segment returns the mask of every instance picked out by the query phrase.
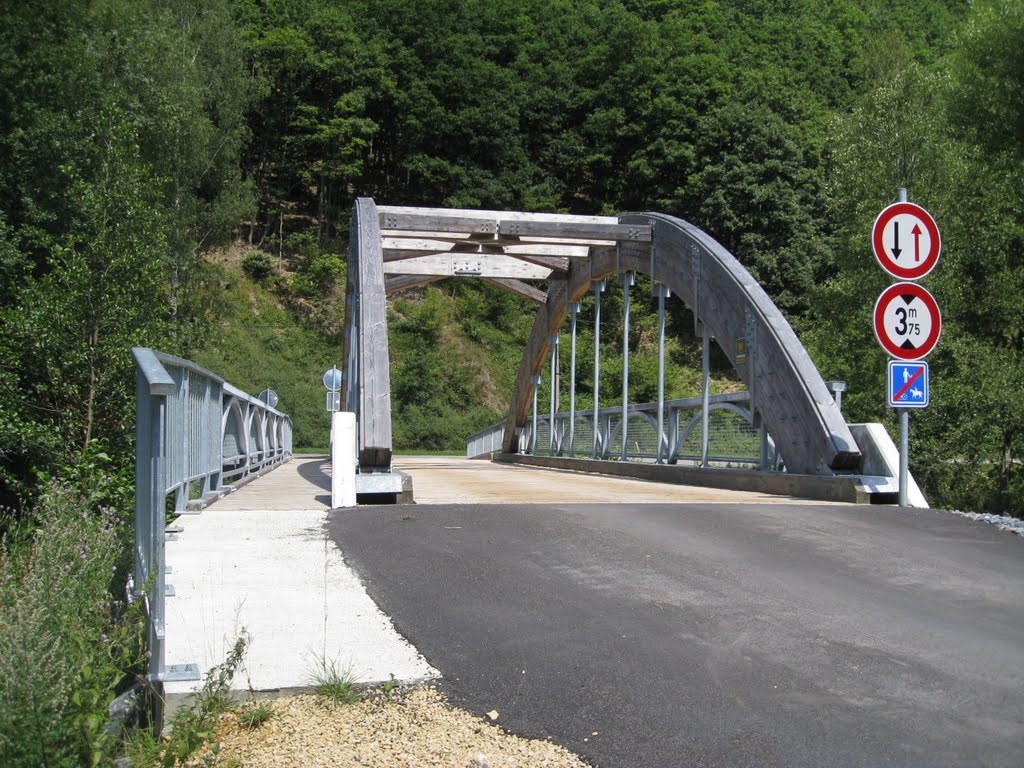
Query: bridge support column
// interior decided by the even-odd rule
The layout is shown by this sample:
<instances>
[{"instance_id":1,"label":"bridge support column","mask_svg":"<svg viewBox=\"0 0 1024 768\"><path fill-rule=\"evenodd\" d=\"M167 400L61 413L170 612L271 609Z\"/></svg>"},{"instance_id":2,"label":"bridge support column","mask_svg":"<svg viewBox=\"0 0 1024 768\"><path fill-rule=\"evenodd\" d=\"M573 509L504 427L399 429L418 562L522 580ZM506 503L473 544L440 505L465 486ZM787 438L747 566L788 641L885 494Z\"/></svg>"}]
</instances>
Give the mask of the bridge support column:
<instances>
[{"instance_id":1,"label":"bridge support column","mask_svg":"<svg viewBox=\"0 0 1024 768\"><path fill-rule=\"evenodd\" d=\"M593 289L595 297L594 343L593 426L593 449L592 458L597 460L602 444L601 437L599 393L600 383L600 329L601 307L601 295L605 288L605 280L598 280L593 283Z\"/></svg>"},{"instance_id":2,"label":"bridge support column","mask_svg":"<svg viewBox=\"0 0 1024 768\"><path fill-rule=\"evenodd\" d=\"M557 449L560 453L560 440L556 439L555 418L558 408L557 396L558 390L559 338L557 333L550 336L551 361L550 366L550 399L549 422L549 455L554 456Z\"/></svg>"},{"instance_id":3,"label":"bridge support column","mask_svg":"<svg viewBox=\"0 0 1024 768\"><path fill-rule=\"evenodd\" d=\"M580 306L579 302L574 302L569 305L569 311L571 318L570 376L570 386L569 390L570 404L569 414L568 453L571 458L574 454L575 420L575 394L576 372L576 349L577 327L577 317Z\"/></svg>"},{"instance_id":4,"label":"bridge support column","mask_svg":"<svg viewBox=\"0 0 1024 768\"><path fill-rule=\"evenodd\" d=\"M664 405L665 395L664 391L665 377L665 301L670 292L665 285L659 283L653 286L653 292L658 300L658 345L658 404L657 427L657 453L656 464L664 463L667 444L664 427Z\"/></svg>"},{"instance_id":5,"label":"bridge support column","mask_svg":"<svg viewBox=\"0 0 1024 768\"><path fill-rule=\"evenodd\" d=\"M541 375L534 375L530 377L530 381L533 391L532 423L531 432L528 448L528 453L532 455L536 453L538 422L538 391L541 380Z\"/></svg>"},{"instance_id":6,"label":"bridge support column","mask_svg":"<svg viewBox=\"0 0 1024 768\"><path fill-rule=\"evenodd\" d=\"M710 356L710 345L712 337L706 324L701 321L702 343L702 431L701 454L701 467L708 467L709 427L709 417L710 411L709 404Z\"/></svg>"},{"instance_id":7,"label":"bridge support column","mask_svg":"<svg viewBox=\"0 0 1024 768\"><path fill-rule=\"evenodd\" d=\"M621 460L626 462L628 451L628 415L629 393L629 344L630 322L630 288L635 284L635 275L631 272L625 272L621 277L623 288L623 354L621 431L622 441Z\"/></svg>"}]
</instances>

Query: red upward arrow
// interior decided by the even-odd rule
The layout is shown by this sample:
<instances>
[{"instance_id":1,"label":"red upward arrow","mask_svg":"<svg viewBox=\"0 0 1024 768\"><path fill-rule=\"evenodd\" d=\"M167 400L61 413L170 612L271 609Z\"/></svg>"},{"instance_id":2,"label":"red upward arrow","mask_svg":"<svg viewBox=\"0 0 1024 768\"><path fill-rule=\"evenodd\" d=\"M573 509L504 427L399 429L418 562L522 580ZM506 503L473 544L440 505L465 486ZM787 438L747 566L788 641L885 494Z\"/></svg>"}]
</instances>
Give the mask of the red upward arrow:
<instances>
[{"instance_id":1,"label":"red upward arrow","mask_svg":"<svg viewBox=\"0 0 1024 768\"><path fill-rule=\"evenodd\" d=\"M923 233L923 231L918 223L915 223L912 233L915 241L915 263L920 262L920 237Z\"/></svg>"}]
</instances>

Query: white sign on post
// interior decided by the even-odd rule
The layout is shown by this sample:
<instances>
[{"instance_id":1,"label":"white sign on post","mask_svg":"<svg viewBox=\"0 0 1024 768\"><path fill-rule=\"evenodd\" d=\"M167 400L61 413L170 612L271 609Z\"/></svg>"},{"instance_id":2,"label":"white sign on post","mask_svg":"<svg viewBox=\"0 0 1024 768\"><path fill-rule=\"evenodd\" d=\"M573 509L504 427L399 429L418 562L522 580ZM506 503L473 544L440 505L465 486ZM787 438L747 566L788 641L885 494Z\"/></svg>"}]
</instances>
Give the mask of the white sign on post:
<instances>
[{"instance_id":1,"label":"white sign on post","mask_svg":"<svg viewBox=\"0 0 1024 768\"><path fill-rule=\"evenodd\" d=\"M872 230L872 245L874 254L880 265L891 275L902 280L917 280L932 272L941 254L941 237L934 219L929 212L920 206L909 202L897 202L885 208L877 217Z\"/></svg>"},{"instance_id":2,"label":"white sign on post","mask_svg":"<svg viewBox=\"0 0 1024 768\"><path fill-rule=\"evenodd\" d=\"M330 392L338 392L341 388L343 377L342 372L334 366L323 374L323 383L326 389Z\"/></svg>"},{"instance_id":3,"label":"white sign on post","mask_svg":"<svg viewBox=\"0 0 1024 768\"><path fill-rule=\"evenodd\" d=\"M938 304L929 291L914 283L897 283L883 291L876 303L874 311L874 325L876 336L882 346L892 357L902 360L917 360L925 357L934 349L940 336L942 323Z\"/></svg>"}]
</instances>

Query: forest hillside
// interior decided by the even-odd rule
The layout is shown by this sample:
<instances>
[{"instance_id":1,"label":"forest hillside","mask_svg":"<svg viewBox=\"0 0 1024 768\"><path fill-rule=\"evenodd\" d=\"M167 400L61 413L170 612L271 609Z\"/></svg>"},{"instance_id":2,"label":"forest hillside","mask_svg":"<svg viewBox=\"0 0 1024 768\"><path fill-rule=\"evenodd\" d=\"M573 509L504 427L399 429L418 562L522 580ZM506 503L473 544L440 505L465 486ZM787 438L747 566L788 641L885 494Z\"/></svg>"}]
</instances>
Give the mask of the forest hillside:
<instances>
[{"instance_id":1,"label":"forest hillside","mask_svg":"<svg viewBox=\"0 0 1024 768\"><path fill-rule=\"evenodd\" d=\"M872 336L870 310L888 278L873 261L868 238L871 222L901 187L936 216L943 234L944 258L924 282L942 306L944 329L932 366L932 404L913 418L912 469L934 504L967 509L1022 512L1024 442L1024 270L1023 12L1019 0L796 0L707 0L459 0L209 0L35 0L3 5L0 95L0 497L15 510L25 509L52 475L80 477L85 458L102 453L118 472L129 469L133 431L131 345L146 345L197 359L246 387L295 389L298 444L321 447L316 382L340 351L348 215L355 196L371 196L381 203L607 214L633 210L658 210L690 220L714 236L744 263L788 316L826 378L847 380L847 418L895 424L884 398L885 354ZM502 416L531 310L515 297L474 282L450 282L395 296L390 304L397 446L456 450L467 433ZM670 338L670 394L695 394L697 361L689 316L676 304ZM650 388L648 310L641 307L635 338L637 400ZM613 392L622 337L610 319L606 374ZM719 359L715 379L728 387L729 371Z\"/></svg>"},{"instance_id":2,"label":"forest hillside","mask_svg":"<svg viewBox=\"0 0 1024 768\"><path fill-rule=\"evenodd\" d=\"M911 420L911 469L934 507L1024 516L1024 10L1021 0L25 0L0 3L0 738L5 767L111 765L125 748L106 727L109 701L132 686L146 665L142 601L124 602L133 554L135 386L131 347L146 346L196 360L252 392L272 386L295 419L296 447L323 448L327 437L320 375L341 357L349 212L358 195L382 204L599 214L654 210L686 219L713 235L743 263L787 315L825 378L848 381L843 407L847 420L896 424L885 398L886 354L872 335L875 297L891 282L873 259L869 236L874 218L902 189L934 215L942 232L943 259L923 281L940 305L945 326L931 365L931 403ZM396 448L459 451L467 434L503 416L533 311L520 298L472 280L449 281L392 296L389 309ZM668 397L697 394L700 367L691 314L673 299L668 344ZM653 400L655 334L649 286L640 281L629 340L633 401ZM617 291L611 290L603 316L601 392L618 397L623 341ZM588 299L581 312L579 408L591 403L593 337ZM206 722L196 720L172 746L151 738L163 766L187 761ZM723 356L713 358L715 388L736 386Z\"/></svg>"}]
</instances>

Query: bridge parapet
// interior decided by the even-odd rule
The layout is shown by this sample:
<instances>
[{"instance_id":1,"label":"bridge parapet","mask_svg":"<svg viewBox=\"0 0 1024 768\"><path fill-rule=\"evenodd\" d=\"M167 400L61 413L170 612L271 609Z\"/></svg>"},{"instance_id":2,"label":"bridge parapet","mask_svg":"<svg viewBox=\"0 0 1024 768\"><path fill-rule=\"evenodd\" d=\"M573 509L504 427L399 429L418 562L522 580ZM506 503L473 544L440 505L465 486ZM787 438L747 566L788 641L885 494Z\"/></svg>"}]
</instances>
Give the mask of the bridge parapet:
<instances>
[{"instance_id":1,"label":"bridge parapet","mask_svg":"<svg viewBox=\"0 0 1024 768\"><path fill-rule=\"evenodd\" d=\"M176 532L165 525L168 497L174 495L173 508L178 515L198 511L210 501L292 457L292 429L290 417L227 383L224 379L190 361L146 348L133 348L136 370L136 482L134 595L144 601L147 618L147 643L150 654L148 674L153 683L176 679L197 679L197 668L188 664L167 667L164 656L164 598L174 590L166 581L164 542Z\"/></svg>"}]
</instances>

